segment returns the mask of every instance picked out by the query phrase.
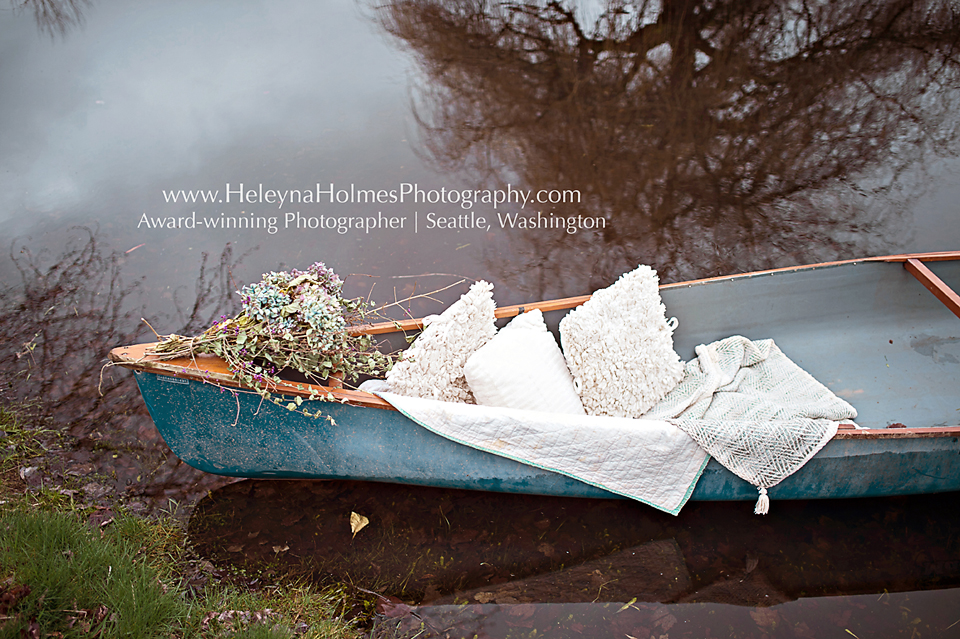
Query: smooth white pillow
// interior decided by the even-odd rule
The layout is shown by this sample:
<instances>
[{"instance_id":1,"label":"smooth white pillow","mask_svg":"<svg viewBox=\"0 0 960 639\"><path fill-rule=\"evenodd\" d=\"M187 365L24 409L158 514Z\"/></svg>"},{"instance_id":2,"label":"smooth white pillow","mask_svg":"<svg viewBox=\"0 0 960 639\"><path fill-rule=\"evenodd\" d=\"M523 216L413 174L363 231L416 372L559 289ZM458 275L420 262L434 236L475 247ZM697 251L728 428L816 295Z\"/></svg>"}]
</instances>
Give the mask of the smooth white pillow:
<instances>
[{"instance_id":1,"label":"smooth white pillow","mask_svg":"<svg viewBox=\"0 0 960 639\"><path fill-rule=\"evenodd\" d=\"M477 403L482 405L560 413L585 414L582 404L576 392L562 353L554 337L547 328L540 310L536 309L517 316L490 341L470 356L464 367L464 374Z\"/></svg>"},{"instance_id":2,"label":"smooth white pillow","mask_svg":"<svg viewBox=\"0 0 960 639\"><path fill-rule=\"evenodd\" d=\"M672 390L682 378L684 368L679 356L674 350L672 335L676 325L667 322L659 293L657 273L648 266L642 265L633 271L623 275L612 285L593 294L590 300L566 315L560 323L561 341L566 361L587 414L638 418Z\"/></svg>"},{"instance_id":3,"label":"smooth white pillow","mask_svg":"<svg viewBox=\"0 0 960 639\"><path fill-rule=\"evenodd\" d=\"M495 317L495 306L492 296L492 284L481 280L472 285L469 291L437 317L433 317L423 331L385 376L391 391L399 394L451 402L475 403L463 373L463 368L467 358L491 339L496 334Z\"/></svg>"}]
</instances>

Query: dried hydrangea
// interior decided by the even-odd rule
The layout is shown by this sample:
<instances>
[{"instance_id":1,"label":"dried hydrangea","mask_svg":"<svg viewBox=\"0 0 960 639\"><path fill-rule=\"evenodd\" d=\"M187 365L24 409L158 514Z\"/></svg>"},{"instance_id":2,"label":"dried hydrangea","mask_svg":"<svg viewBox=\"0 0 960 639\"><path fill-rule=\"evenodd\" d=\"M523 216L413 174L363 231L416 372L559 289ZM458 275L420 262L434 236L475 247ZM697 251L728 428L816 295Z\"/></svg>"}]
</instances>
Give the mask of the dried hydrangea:
<instances>
[{"instance_id":1,"label":"dried hydrangea","mask_svg":"<svg viewBox=\"0 0 960 639\"><path fill-rule=\"evenodd\" d=\"M342 296L343 281L333 270L318 261L305 271L295 270L264 273L261 281L241 287L242 312L233 318L224 318L201 335L193 338L170 336L155 348L155 352L165 357L177 357L198 353L211 353L224 357L238 380L257 389L268 397L270 386L279 383L278 371L287 368L298 371L313 381L321 381L333 375L342 376L345 382L356 381L360 375L383 375L392 363L390 357L378 351L372 336L351 334L350 327L366 323L367 305L362 299L347 299Z\"/></svg>"},{"instance_id":2,"label":"dried hydrangea","mask_svg":"<svg viewBox=\"0 0 960 639\"><path fill-rule=\"evenodd\" d=\"M290 303L290 299L281 286L275 284L263 281L243 287L240 292L243 308L247 316L271 326L282 324L286 326L292 326L292 320L283 317L282 310Z\"/></svg>"}]
</instances>

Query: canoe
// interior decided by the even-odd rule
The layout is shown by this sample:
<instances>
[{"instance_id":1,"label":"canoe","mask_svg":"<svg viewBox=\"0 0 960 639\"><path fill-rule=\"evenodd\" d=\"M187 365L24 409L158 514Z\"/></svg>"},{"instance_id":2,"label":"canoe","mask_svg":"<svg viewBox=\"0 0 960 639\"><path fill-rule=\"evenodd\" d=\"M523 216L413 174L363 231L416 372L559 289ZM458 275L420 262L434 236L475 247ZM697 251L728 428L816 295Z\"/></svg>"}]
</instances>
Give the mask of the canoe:
<instances>
[{"instance_id":1,"label":"canoe","mask_svg":"<svg viewBox=\"0 0 960 639\"><path fill-rule=\"evenodd\" d=\"M678 317L679 327L674 334L675 349L684 360L694 357L694 347L737 334L752 339L772 338L793 361L857 408L859 429L846 425L802 468L768 491L771 499L820 499L932 493L960 490L960 295L960 252L889 256L810 265L662 285L661 296L669 317ZM282 395L301 396L310 411L320 408L332 420L308 417L261 400L259 395L238 387L222 360L213 356L161 361L147 354L151 343L115 348L110 354L111 361L132 369L147 407L162 437L180 459L199 470L222 475L255 478L345 479L558 496L612 498L617 495L569 477L465 446L428 431L372 393L291 382L278 390ZM692 500L757 500L757 490L711 458L691 495ZM509 317L534 308L561 313L584 302L589 296L499 308L497 317ZM376 334L421 327L419 320L371 325L357 329ZM307 401L312 390L331 391L337 402Z\"/></svg>"}]
</instances>

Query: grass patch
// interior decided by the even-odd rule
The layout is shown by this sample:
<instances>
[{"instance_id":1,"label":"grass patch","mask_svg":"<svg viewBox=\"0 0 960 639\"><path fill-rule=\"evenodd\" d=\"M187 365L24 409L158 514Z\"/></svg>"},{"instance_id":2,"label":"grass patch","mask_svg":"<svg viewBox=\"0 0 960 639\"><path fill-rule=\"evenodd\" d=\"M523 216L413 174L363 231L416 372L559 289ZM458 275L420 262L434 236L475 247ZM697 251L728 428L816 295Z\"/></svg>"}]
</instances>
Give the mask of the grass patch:
<instances>
[{"instance_id":1,"label":"grass patch","mask_svg":"<svg viewBox=\"0 0 960 639\"><path fill-rule=\"evenodd\" d=\"M115 534L108 534L101 539L97 533L88 529L71 513L28 512L16 510L0 515L0 564L9 600L1 633L5 636L89 636L91 632L105 639L116 637L169 637L172 631L183 626L186 612L177 589L166 586L159 580L157 572L144 561L136 558L136 549Z\"/></svg>"},{"instance_id":2,"label":"grass patch","mask_svg":"<svg viewBox=\"0 0 960 639\"><path fill-rule=\"evenodd\" d=\"M18 473L21 468L42 465L57 434L37 426L28 413L0 406L0 429L8 435L0 441L0 476L3 480L0 498L0 639L95 637L109 639L114 637L200 639L277 639L302 638L355 639L362 635L354 623L342 619L349 597L342 589L321 589L282 576L271 579L259 574L256 588L251 588L243 574L220 570L196 554L188 542L184 520L172 511L157 517L139 517L126 512L119 501L108 509L76 501L55 485L27 487Z\"/></svg>"},{"instance_id":3,"label":"grass patch","mask_svg":"<svg viewBox=\"0 0 960 639\"><path fill-rule=\"evenodd\" d=\"M45 510L24 502L0 514L0 638L27 637L73 637L200 638L275 639L292 637L354 639L361 633L339 614L347 595L335 589L318 589L303 583L276 583L255 591L230 579L208 580L200 589L186 586L211 565L193 555L179 523L171 519L147 519L120 514L106 526L93 527L85 523L81 511L61 512Z\"/></svg>"}]
</instances>

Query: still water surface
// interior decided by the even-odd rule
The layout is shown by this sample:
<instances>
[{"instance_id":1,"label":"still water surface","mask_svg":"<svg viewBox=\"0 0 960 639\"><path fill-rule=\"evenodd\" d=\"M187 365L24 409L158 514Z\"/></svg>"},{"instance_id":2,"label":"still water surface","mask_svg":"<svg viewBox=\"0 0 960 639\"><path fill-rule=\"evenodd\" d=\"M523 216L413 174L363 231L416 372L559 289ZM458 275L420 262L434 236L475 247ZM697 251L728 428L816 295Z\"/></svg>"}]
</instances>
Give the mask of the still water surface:
<instances>
[{"instance_id":1,"label":"still water surface","mask_svg":"<svg viewBox=\"0 0 960 639\"><path fill-rule=\"evenodd\" d=\"M146 507L172 497L189 503L215 488L193 516L199 546L219 561L253 561L274 554L420 605L415 616L386 609L378 633L414 636L423 627L435 635L523 636L537 629L587 636L960 636L955 508L956 497L849 504L779 504L767 519L744 515L742 505L690 506L676 521L628 504L527 503L514 498L351 486L297 485L296 498L313 500L270 516L278 522L305 511L331 520L321 528L304 517L296 541L270 537L265 509L280 507L258 482L230 485L177 464L158 440L128 375L98 370L108 348L148 336L138 318L147 316L160 332L195 332L237 304L231 292L268 270L325 261L347 279L348 292L384 301L465 280L491 280L499 305L593 292L642 262L654 266L666 281L847 257L959 248L960 19L950 2L844 0L830 3L644 2L481 3L447 0L395 2L151 2L29 0L0 12L0 224L12 258L1 260L3 357L14 397L41 393L82 445L63 469L98 467ZM342 517L360 505L373 514L371 529L342 540ZM464 292L465 282L412 312L435 312ZM230 507L233 530L218 530L211 516ZM30 342L32 357L15 357Z\"/></svg>"},{"instance_id":2,"label":"still water surface","mask_svg":"<svg viewBox=\"0 0 960 639\"><path fill-rule=\"evenodd\" d=\"M199 551L216 563L254 568L279 567L320 580L331 579L382 594L375 636L525 637L529 636L622 637L827 637L854 633L860 637L956 636L960 611L960 542L955 495L821 502L776 502L767 518L754 515L750 504L691 503L676 517L621 500L591 500L536 497L345 482L245 481L216 490L198 503L188 533ZM364 515L370 522L353 535L350 514Z\"/></svg>"},{"instance_id":3,"label":"still water surface","mask_svg":"<svg viewBox=\"0 0 960 639\"><path fill-rule=\"evenodd\" d=\"M812 11L788 3L614 2L491 5L433 0L378 3L239 2L71 2L26 2L0 15L4 128L0 148L0 219L8 239L58 249L70 225L97 226L112 250L124 251L127 277L147 276L153 305L162 304L162 292L194 281L202 252L217 255L228 241L241 253L259 246L234 276L242 282L269 269L325 261L342 273L387 277L438 272L494 281L499 303L591 292L641 262L655 266L666 280L906 250L951 250L960 244L958 208L956 15L949 2L836 2ZM463 201L464 188L544 194L544 203ZM343 219L402 218L404 227L344 228ZM533 221L577 220L560 228L520 229L518 216ZM368 290L371 281L355 277L356 290Z\"/></svg>"}]
</instances>

